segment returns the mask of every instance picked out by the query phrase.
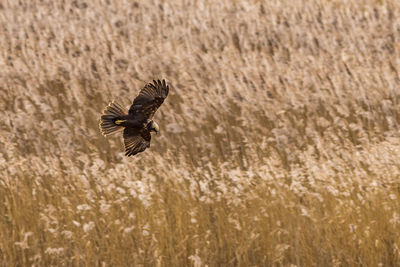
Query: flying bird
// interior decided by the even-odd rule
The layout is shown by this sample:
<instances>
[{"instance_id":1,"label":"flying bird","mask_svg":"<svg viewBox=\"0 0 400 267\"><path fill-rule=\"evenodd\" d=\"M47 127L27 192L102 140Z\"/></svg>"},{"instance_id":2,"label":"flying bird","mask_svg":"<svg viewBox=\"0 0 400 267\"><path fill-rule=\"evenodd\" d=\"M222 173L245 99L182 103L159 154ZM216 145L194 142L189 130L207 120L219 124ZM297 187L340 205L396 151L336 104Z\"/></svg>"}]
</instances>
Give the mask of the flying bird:
<instances>
[{"instance_id":1,"label":"flying bird","mask_svg":"<svg viewBox=\"0 0 400 267\"><path fill-rule=\"evenodd\" d=\"M168 95L169 87L164 80L153 80L153 83L145 85L133 102L133 103L128 111L115 101L111 102L104 110L100 120L99 128L104 137L106 136L123 130L123 134L125 149L125 155L129 157L141 152L150 147L151 132L159 133L159 126L153 119L154 114L164 101Z\"/></svg>"}]
</instances>

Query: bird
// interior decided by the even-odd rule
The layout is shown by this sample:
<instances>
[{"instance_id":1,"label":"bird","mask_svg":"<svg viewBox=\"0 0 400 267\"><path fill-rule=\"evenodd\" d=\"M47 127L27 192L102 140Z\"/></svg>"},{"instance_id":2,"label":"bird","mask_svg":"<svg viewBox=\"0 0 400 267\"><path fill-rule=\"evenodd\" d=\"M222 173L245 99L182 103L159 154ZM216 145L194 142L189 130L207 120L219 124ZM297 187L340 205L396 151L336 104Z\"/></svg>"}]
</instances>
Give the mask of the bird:
<instances>
[{"instance_id":1,"label":"bird","mask_svg":"<svg viewBox=\"0 0 400 267\"><path fill-rule=\"evenodd\" d=\"M100 118L99 128L103 136L107 136L118 132L123 131L123 135L125 151L125 156L133 156L144 151L150 147L151 135L152 131L157 135L159 131L159 126L153 119L154 114L164 101L168 95L169 91L169 87L164 80L153 80L153 83L149 83L144 86L134 100L128 111L120 104L115 101L110 102L103 111L103 112Z\"/></svg>"}]
</instances>

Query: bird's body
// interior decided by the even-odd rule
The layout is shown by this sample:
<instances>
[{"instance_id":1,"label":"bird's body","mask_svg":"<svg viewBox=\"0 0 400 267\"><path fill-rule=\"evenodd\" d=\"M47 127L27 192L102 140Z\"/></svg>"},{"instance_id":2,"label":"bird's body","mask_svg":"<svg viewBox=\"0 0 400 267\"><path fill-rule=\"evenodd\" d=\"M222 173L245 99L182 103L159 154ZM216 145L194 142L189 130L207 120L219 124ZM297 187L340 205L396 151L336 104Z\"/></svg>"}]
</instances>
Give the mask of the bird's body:
<instances>
[{"instance_id":1,"label":"bird's body","mask_svg":"<svg viewBox=\"0 0 400 267\"><path fill-rule=\"evenodd\" d=\"M146 122L139 120L133 116L131 115L123 115L115 121L116 123L117 124L124 127L141 128L148 122L146 120Z\"/></svg>"},{"instance_id":2,"label":"bird's body","mask_svg":"<svg viewBox=\"0 0 400 267\"><path fill-rule=\"evenodd\" d=\"M128 112L122 107L114 101L109 104L105 109L101 117L99 126L100 130L104 136L123 130L123 134L125 147L125 156L131 156L143 151L150 146L151 132L155 132L158 133L159 129L157 123L152 120L155 112L167 96L169 91L168 85L163 81L157 80L159 81L153 81L155 84L148 84L141 90L139 94L134 100Z\"/></svg>"}]
</instances>

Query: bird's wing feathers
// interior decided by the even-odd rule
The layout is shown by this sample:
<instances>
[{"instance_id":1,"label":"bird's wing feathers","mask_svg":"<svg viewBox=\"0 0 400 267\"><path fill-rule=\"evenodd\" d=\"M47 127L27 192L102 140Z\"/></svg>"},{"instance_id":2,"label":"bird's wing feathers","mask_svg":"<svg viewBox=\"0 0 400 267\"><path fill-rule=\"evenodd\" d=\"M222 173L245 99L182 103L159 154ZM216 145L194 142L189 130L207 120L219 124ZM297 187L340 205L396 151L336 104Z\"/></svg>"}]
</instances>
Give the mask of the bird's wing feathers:
<instances>
[{"instance_id":1,"label":"bird's wing feathers","mask_svg":"<svg viewBox=\"0 0 400 267\"><path fill-rule=\"evenodd\" d=\"M150 143L151 137L150 133L147 129L125 128L123 133L125 148L125 155L128 156L136 155L138 153L143 151L147 148L150 147Z\"/></svg>"},{"instance_id":2,"label":"bird's wing feathers","mask_svg":"<svg viewBox=\"0 0 400 267\"><path fill-rule=\"evenodd\" d=\"M167 96L169 91L169 87L164 80L160 81L160 80L155 81L154 79L153 84L151 83L147 84L140 92L138 96L134 99L133 103L129 111L129 115L134 115L144 121L151 120L154 114L164 101Z\"/></svg>"}]
</instances>

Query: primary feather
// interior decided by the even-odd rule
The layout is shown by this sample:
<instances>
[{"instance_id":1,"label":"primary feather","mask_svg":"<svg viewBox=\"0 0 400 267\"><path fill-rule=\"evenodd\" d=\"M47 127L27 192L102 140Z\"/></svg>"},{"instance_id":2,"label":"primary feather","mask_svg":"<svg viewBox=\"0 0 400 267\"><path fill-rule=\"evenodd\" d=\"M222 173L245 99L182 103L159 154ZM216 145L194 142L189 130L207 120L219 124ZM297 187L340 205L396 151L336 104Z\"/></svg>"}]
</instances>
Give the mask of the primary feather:
<instances>
[{"instance_id":1,"label":"primary feather","mask_svg":"<svg viewBox=\"0 0 400 267\"><path fill-rule=\"evenodd\" d=\"M129 114L142 118L142 120L150 120L153 118L154 114L164 101L168 95L169 91L169 87L164 80L160 81L161 80L155 81L154 79L153 84L149 83L141 90L139 94L134 100L129 110Z\"/></svg>"}]
</instances>

